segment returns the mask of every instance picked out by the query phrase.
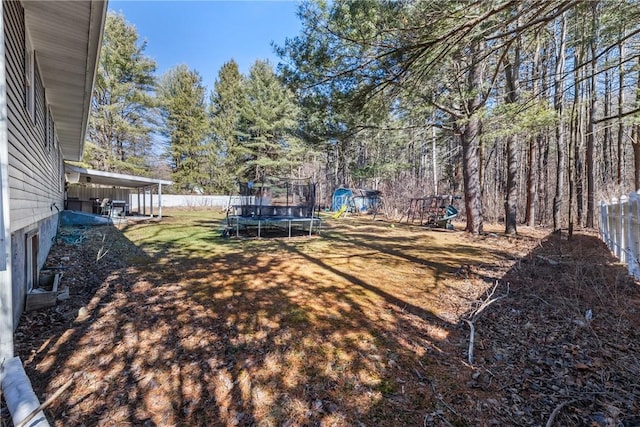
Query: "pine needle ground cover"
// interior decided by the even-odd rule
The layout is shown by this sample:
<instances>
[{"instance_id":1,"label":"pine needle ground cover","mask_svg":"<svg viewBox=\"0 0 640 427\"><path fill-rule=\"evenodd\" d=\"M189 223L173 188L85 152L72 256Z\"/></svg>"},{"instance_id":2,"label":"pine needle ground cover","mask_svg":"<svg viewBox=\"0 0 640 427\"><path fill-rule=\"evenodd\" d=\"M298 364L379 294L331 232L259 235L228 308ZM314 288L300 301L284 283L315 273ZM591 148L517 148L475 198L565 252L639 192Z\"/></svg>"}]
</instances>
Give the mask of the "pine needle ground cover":
<instances>
[{"instance_id":1,"label":"pine needle ground cover","mask_svg":"<svg viewBox=\"0 0 640 427\"><path fill-rule=\"evenodd\" d=\"M47 263L63 267L71 298L54 308L25 314L16 335L17 350L42 401L72 378L74 383L46 411L53 425L259 426L542 425L581 425L592 422L632 424L640 410L640 389L638 288L593 233L578 233L571 242L538 229L521 229L518 237L507 237L497 231L478 236L360 218L326 219L322 236L287 239L222 239L222 215L209 211L171 211L162 221L86 229L72 244L60 238ZM473 365L468 358L470 331L467 322L492 290L501 296L475 319Z\"/></svg>"}]
</instances>

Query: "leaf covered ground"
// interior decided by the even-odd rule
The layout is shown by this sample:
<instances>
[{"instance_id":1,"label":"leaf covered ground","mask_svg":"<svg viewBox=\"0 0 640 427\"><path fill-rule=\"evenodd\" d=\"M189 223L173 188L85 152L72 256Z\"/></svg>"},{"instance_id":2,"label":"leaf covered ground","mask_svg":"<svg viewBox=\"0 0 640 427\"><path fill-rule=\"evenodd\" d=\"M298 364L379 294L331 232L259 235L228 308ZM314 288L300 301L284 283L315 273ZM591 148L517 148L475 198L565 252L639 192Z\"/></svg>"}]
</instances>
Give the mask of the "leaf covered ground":
<instances>
[{"instance_id":1,"label":"leaf covered ground","mask_svg":"<svg viewBox=\"0 0 640 427\"><path fill-rule=\"evenodd\" d=\"M73 383L46 412L53 425L238 426L464 426L555 425L638 426L640 409L640 289L592 231L576 233L571 241L540 229L521 228L518 236L506 237L498 231L479 236L361 218L325 219L322 236L266 239L221 238L221 214L201 211L173 211L161 221L74 230L63 229L47 263L62 269L72 297L53 308L24 314L16 336L16 346L41 402L73 377ZM473 365L468 362L469 319L493 288L497 300L476 316Z\"/></svg>"}]
</instances>

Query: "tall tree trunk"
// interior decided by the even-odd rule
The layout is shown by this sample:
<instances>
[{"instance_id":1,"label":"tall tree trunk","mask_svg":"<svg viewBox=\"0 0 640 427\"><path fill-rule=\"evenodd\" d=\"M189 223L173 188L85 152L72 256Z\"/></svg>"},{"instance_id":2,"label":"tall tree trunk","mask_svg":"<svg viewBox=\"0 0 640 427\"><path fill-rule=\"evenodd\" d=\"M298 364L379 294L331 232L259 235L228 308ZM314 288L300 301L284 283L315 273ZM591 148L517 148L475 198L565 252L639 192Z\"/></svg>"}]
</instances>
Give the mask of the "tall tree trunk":
<instances>
[{"instance_id":1,"label":"tall tree trunk","mask_svg":"<svg viewBox=\"0 0 640 427\"><path fill-rule=\"evenodd\" d=\"M568 146L568 166L567 170L568 180L568 234L571 239L574 227L574 195L576 192L576 170L578 170L577 164L577 159L581 155L577 146L579 121L578 118L579 113L578 102L580 97L579 92L579 82L575 88L575 93L571 112L569 137ZM575 204L578 215L580 215L581 209L579 201ZM577 75L577 70L574 70L575 75Z\"/></svg>"},{"instance_id":2,"label":"tall tree trunk","mask_svg":"<svg viewBox=\"0 0 640 427\"><path fill-rule=\"evenodd\" d=\"M466 92L471 94L466 104L466 123L462 125L463 129L460 133L463 159L463 171L466 214L467 218L466 231L471 233L478 234L483 232L482 188L480 178L479 151L481 124L480 118L477 112L482 104L482 95L479 89L482 85L482 75L479 61L481 57L480 42L472 42L469 50L470 56L470 63L467 70Z\"/></svg>"},{"instance_id":3,"label":"tall tree trunk","mask_svg":"<svg viewBox=\"0 0 640 427\"><path fill-rule=\"evenodd\" d=\"M517 207L518 191L517 184L518 162L516 146L515 135L511 134L507 136L506 144L507 166L507 171L506 194L504 206L505 210L505 234L517 234ZM514 57L513 62L509 60L507 55L505 61L505 73L507 93L506 94L506 104L515 104L517 101L517 94L519 82L520 56L518 40L514 48Z\"/></svg>"},{"instance_id":4,"label":"tall tree trunk","mask_svg":"<svg viewBox=\"0 0 640 427\"><path fill-rule=\"evenodd\" d=\"M438 194L438 184L439 178L438 180L437 159L437 148L436 141L437 143L436 132L436 128L432 125L431 130L432 128L432 162L433 176L434 194ZM435 124L435 117L434 122Z\"/></svg>"},{"instance_id":5,"label":"tall tree trunk","mask_svg":"<svg viewBox=\"0 0 640 427\"><path fill-rule=\"evenodd\" d=\"M587 111L583 109L582 99L585 97L585 87L584 78L586 78L586 73L583 68L574 68L573 72L575 84L573 104L572 103L570 142L570 155L572 158L569 163L569 172L571 193L569 211L569 224L570 234L574 227L574 222L572 212L573 193L575 195L575 206L576 220L579 225L582 224L583 212L583 166L582 159L583 133L582 120ZM575 61L579 64L583 62L584 55L583 46L579 44L575 49Z\"/></svg>"},{"instance_id":6,"label":"tall tree trunk","mask_svg":"<svg viewBox=\"0 0 640 427\"><path fill-rule=\"evenodd\" d=\"M611 181L611 152L613 141L612 137L611 126L607 125L604 128L604 132L602 150L602 159L601 182L606 185ZM604 94L603 111L604 117L609 117L611 113L611 76L610 71L608 68L604 74ZM607 52L605 59L605 63L609 63L609 53Z\"/></svg>"},{"instance_id":7,"label":"tall tree trunk","mask_svg":"<svg viewBox=\"0 0 640 427\"><path fill-rule=\"evenodd\" d=\"M461 139L463 160L463 171L466 213L467 217L466 231L471 233L478 234L483 232L483 216L480 177L479 154L479 143L480 119L476 116L472 116L468 120L461 135Z\"/></svg>"},{"instance_id":8,"label":"tall tree trunk","mask_svg":"<svg viewBox=\"0 0 640 427\"><path fill-rule=\"evenodd\" d=\"M538 131L537 135L529 138L528 168L527 171L527 196L525 214L525 223L531 227L535 225L535 208L537 201L537 190L538 172L537 168L538 164L538 150L542 137ZM532 75L533 89L533 96L536 98L543 98L540 92L541 82L541 47L540 34L536 33L536 49L534 54Z\"/></svg>"},{"instance_id":9,"label":"tall tree trunk","mask_svg":"<svg viewBox=\"0 0 640 427\"><path fill-rule=\"evenodd\" d=\"M565 54L566 34L566 17L564 13L561 18L560 26L561 26L557 42L555 75L554 80L554 109L558 118L558 123L556 127L557 158L556 181L555 192L553 204L553 223L554 231L561 230L560 215L562 204L562 193L564 185L564 171L565 165L564 152L565 148L563 119L564 83Z\"/></svg>"},{"instance_id":10,"label":"tall tree trunk","mask_svg":"<svg viewBox=\"0 0 640 427\"><path fill-rule=\"evenodd\" d=\"M637 191L640 189L640 124L635 124L633 130L633 137L632 141L634 157L634 190ZM640 71L637 78L636 105L640 105ZM638 65L640 68L640 55L638 58Z\"/></svg>"},{"instance_id":11,"label":"tall tree trunk","mask_svg":"<svg viewBox=\"0 0 640 427\"><path fill-rule=\"evenodd\" d=\"M517 200L518 196L517 179L518 166L516 144L514 135L509 135L506 142L507 146L507 173L506 194L504 206L505 210L505 234L517 234Z\"/></svg>"},{"instance_id":12,"label":"tall tree trunk","mask_svg":"<svg viewBox=\"0 0 640 427\"><path fill-rule=\"evenodd\" d=\"M538 223L546 225L548 223L549 203L549 173L550 135L547 135L542 138L542 145L540 148L541 154L539 162L539 169L541 176L539 180L538 197L542 204L542 208L538 210Z\"/></svg>"},{"instance_id":13,"label":"tall tree trunk","mask_svg":"<svg viewBox=\"0 0 640 427\"><path fill-rule=\"evenodd\" d=\"M126 161L125 155L124 142L118 139L116 143L116 159L122 162Z\"/></svg>"},{"instance_id":14,"label":"tall tree trunk","mask_svg":"<svg viewBox=\"0 0 640 427\"><path fill-rule=\"evenodd\" d=\"M597 94L596 89L597 59L596 42L598 21L597 16L598 2L592 2L592 36L590 40L591 66L591 70L589 94L590 101L587 128L586 154L585 159L586 165L587 191L587 199L586 228L594 228L595 190L594 154L595 140L595 120L597 104L596 101Z\"/></svg>"},{"instance_id":15,"label":"tall tree trunk","mask_svg":"<svg viewBox=\"0 0 640 427\"><path fill-rule=\"evenodd\" d=\"M618 70L619 74L618 81L618 115L622 117L624 106L624 60L623 62L624 54L624 42L621 41L618 46L619 59ZM620 118L618 122L617 147L617 185L621 187L622 181L623 144L624 130L624 126L622 118ZM622 32L624 36L624 28Z\"/></svg>"},{"instance_id":16,"label":"tall tree trunk","mask_svg":"<svg viewBox=\"0 0 640 427\"><path fill-rule=\"evenodd\" d=\"M584 86L582 82L583 74L576 70L575 79L579 82L576 86L576 96L574 100L572 115L572 128L570 145L572 145L573 160L570 165L573 169L573 173L569 173L575 190L576 210L576 220L578 224L582 224L584 203L583 202L584 193L583 184L583 163L582 158L583 136L583 126L582 121L585 111L580 101L584 95ZM570 223L570 228L573 229L573 221L571 218Z\"/></svg>"},{"instance_id":17,"label":"tall tree trunk","mask_svg":"<svg viewBox=\"0 0 640 427\"><path fill-rule=\"evenodd\" d=\"M526 224L531 227L535 226L536 209L536 205L538 201L537 183L539 178L537 166L538 166L537 160L539 156L538 151L542 141L542 136L539 132L535 137L531 137L529 141L529 152L527 178L527 209Z\"/></svg>"}]
</instances>

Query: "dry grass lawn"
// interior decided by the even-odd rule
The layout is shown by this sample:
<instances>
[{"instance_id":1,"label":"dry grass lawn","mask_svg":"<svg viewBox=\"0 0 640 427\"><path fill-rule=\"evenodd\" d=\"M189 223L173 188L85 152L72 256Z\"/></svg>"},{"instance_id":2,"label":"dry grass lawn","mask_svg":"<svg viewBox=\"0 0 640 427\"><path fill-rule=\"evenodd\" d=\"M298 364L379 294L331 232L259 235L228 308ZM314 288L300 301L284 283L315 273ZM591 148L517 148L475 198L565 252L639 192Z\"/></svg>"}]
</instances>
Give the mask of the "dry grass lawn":
<instances>
[{"instance_id":1,"label":"dry grass lawn","mask_svg":"<svg viewBox=\"0 0 640 427\"><path fill-rule=\"evenodd\" d=\"M478 236L360 218L326 219L322 236L269 239L220 238L222 215L212 212L172 211L160 222L132 224L118 228L99 227L84 231L82 243L57 245L49 262L66 266L64 281L71 289L72 299L54 309L24 315L17 337L18 351L42 401L73 376L74 384L46 411L53 425L232 426L317 426L492 425L523 425L499 409L513 394L490 367L489 325L478 324L477 367L467 364L468 328L463 321L496 282L502 293L511 279L511 295L518 295L513 272L534 250L549 244L544 230L522 228L518 237L506 237L500 233ZM545 412L532 405L527 415L533 425L543 425L560 400L550 402ZM488 370L495 375L495 383L478 385ZM508 310L507 298L486 311Z\"/></svg>"}]
</instances>

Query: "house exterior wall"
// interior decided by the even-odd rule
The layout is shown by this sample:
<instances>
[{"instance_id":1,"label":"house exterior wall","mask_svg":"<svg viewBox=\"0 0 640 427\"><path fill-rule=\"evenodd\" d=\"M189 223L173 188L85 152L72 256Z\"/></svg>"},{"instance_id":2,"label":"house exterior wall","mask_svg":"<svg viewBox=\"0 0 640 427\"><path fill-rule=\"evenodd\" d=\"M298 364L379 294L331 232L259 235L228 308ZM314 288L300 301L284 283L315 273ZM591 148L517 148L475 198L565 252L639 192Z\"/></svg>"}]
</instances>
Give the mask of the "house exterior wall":
<instances>
[{"instance_id":1,"label":"house exterior wall","mask_svg":"<svg viewBox=\"0 0 640 427\"><path fill-rule=\"evenodd\" d=\"M12 286L10 215L9 210L8 165L6 93L6 86L0 83L0 359L8 359L13 357L13 335L14 323L11 302L13 297ZM0 1L0 82L5 82L4 37L3 3Z\"/></svg>"},{"instance_id":2,"label":"house exterior wall","mask_svg":"<svg viewBox=\"0 0 640 427\"><path fill-rule=\"evenodd\" d=\"M12 279L15 327L24 306L27 285L25 281L26 274L25 237L27 233L37 230L39 243L37 265L38 272L43 266L57 230L57 212L63 205L63 171L62 154L55 136L55 127L53 119L49 116L46 101L46 92L37 66L38 52L35 52L33 87L35 92L33 116L27 107L25 92L25 36L26 32L23 7L19 1L3 1L6 77L7 112L8 169L10 217L11 221Z\"/></svg>"}]
</instances>

